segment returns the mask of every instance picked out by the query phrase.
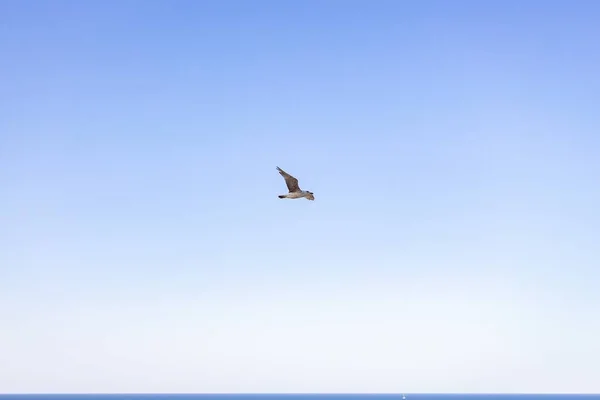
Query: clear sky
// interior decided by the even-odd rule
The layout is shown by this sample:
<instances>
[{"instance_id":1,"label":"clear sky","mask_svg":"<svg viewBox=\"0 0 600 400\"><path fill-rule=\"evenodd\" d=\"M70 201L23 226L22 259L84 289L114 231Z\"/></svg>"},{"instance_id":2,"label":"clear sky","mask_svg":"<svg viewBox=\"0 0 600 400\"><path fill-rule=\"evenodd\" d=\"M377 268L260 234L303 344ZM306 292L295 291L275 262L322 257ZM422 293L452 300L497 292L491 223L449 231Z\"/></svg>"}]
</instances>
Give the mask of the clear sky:
<instances>
[{"instance_id":1,"label":"clear sky","mask_svg":"<svg viewBox=\"0 0 600 400\"><path fill-rule=\"evenodd\" d=\"M341 1L124 1L0 0L0 392L600 392L600 1ZM299 178L301 187L315 192L316 201L277 199L286 189L276 165Z\"/></svg>"}]
</instances>

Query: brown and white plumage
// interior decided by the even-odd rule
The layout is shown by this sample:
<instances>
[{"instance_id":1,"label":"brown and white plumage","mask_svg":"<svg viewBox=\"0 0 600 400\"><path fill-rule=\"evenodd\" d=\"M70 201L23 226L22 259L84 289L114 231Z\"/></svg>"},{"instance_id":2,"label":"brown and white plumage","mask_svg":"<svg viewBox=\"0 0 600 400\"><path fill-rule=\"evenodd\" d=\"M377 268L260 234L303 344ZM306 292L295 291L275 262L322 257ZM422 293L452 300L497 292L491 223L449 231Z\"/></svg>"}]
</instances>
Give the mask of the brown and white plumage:
<instances>
[{"instance_id":1,"label":"brown and white plumage","mask_svg":"<svg viewBox=\"0 0 600 400\"><path fill-rule=\"evenodd\" d=\"M297 179L280 168L276 167L277 169L284 179L289 192L285 195L279 195L278 197L281 199L285 198L292 199L305 198L309 200L314 200L314 196L312 192L308 191L301 190L298 183Z\"/></svg>"}]
</instances>

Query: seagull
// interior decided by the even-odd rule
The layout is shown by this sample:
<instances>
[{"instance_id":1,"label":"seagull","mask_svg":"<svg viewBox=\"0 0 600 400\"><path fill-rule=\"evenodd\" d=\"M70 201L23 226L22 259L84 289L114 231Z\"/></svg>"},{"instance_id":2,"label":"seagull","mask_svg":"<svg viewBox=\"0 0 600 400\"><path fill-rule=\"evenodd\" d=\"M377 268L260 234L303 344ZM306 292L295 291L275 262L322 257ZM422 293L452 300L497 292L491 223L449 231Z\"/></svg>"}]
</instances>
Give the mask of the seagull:
<instances>
[{"instance_id":1,"label":"seagull","mask_svg":"<svg viewBox=\"0 0 600 400\"><path fill-rule=\"evenodd\" d=\"M281 199L287 198L292 199L305 198L309 200L314 200L314 196L312 192L308 191L301 190L298 184L298 180L284 171L280 168L276 167L280 174L284 177L287 187L289 191L287 194L277 196Z\"/></svg>"}]
</instances>

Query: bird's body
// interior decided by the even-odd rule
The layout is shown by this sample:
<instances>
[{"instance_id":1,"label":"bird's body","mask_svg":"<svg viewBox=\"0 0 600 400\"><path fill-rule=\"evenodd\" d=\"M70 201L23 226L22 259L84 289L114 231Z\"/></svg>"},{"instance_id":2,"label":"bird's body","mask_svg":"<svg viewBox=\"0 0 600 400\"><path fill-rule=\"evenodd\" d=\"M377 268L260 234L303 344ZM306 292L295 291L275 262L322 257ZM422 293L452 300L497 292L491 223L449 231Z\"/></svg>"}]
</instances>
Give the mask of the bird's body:
<instances>
[{"instance_id":1,"label":"bird's body","mask_svg":"<svg viewBox=\"0 0 600 400\"><path fill-rule=\"evenodd\" d=\"M288 199L294 199L305 198L309 200L314 200L314 196L312 192L305 190L301 190L298 184L298 180L281 169L282 168L277 167L277 171L284 177L289 193L277 196L281 199L287 198Z\"/></svg>"},{"instance_id":2,"label":"bird's body","mask_svg":"<svg viewBox=\"0 0 600 400\"><path fill-rule=\"evenodd\" d=\"M296 199L305 197L311 200L315 200L314 199L314 196L312 196L310 192L305 191L301 191L299 192L292 192L284 195L280 195L277 197L281 198ZM312 197L313 197L313 198L309 198Z\"/></svg>"}]
</instances>

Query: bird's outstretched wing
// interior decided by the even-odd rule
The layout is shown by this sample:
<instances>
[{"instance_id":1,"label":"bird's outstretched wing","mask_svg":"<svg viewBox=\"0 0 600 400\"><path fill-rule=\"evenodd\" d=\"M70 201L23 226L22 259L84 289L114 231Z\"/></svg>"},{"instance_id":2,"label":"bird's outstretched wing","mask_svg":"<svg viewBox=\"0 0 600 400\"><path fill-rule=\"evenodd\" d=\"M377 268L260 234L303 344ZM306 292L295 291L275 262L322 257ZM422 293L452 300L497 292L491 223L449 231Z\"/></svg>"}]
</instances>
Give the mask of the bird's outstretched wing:
<instances>
[{"instance_id":1,"label":"bird's outstretched wing","mask_svg":"<svg viewBox=\"0 0 600 400\"><path fill-rule=\"evenodd\" d=\"M299 185L298 184L298 180L294 177L290 175L278 167L276 167L279 172L284 178L289 191L290 192L295 192L300 191Z\"/></svg>"}]
</instances>

